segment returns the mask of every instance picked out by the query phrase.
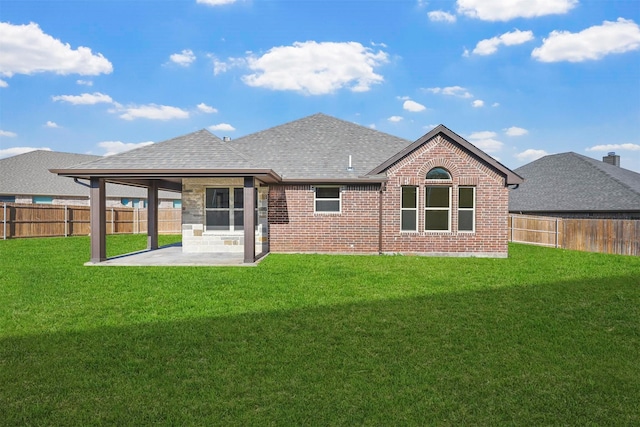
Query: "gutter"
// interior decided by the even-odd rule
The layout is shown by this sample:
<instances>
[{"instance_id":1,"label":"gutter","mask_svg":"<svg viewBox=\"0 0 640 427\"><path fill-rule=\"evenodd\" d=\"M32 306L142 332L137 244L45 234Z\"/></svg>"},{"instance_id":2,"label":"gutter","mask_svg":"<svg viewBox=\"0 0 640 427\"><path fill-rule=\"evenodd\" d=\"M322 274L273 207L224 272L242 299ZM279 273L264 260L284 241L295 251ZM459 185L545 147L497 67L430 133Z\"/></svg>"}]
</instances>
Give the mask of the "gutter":
<instances>
[{"instance_id":1,"label":"gutter","mask_svg":"<svg viewBox=\"0 0 640 427\"><path fill-rule=\"evenodd\" d=\"M379 195L379 213L378 242L378 252L381 256L383 253L383 192L386 191L386 182L382 182L380 186Z\"/></svg>"}]
</instances>

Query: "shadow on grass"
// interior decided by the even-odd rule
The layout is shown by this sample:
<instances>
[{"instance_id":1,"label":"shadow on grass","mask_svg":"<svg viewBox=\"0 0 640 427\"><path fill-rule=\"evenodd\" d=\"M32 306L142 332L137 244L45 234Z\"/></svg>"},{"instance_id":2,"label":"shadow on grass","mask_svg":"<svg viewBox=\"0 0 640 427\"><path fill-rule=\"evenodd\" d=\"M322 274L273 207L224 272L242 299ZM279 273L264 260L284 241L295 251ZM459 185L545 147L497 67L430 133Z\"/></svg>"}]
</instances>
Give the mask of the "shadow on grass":
<instances>
[{"instance_id":1,"label":"shadow on grass","mask_svg":"<svg viewBox=\"0 0 640 427\"><path fill-rule=\"evenodd\" d=\"M606 284L589 281L435 295L427 297L173 322L3 339L0 343L0 420L9 425L165 424L234 425L371 425L548 424L563 425L606 424L637 425L640 421L636 405L640 398L640 345L637 279L611 277Z\"/></svg>"}]
</instances>

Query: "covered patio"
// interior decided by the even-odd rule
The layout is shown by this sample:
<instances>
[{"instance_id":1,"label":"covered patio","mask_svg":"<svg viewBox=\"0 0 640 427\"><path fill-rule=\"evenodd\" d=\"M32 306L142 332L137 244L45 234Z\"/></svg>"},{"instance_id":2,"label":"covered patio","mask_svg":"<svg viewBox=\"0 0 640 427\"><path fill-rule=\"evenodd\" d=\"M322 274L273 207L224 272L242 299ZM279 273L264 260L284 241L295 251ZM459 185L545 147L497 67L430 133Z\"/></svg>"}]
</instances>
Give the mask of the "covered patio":
<instances>
[{"instance_id":1,"label":"covered patio","mask_svg":"<svg viewBox=\"0 0 640 427\"><path fill-rule=\"evenodd\" d=\"M250 267L257 266L263 257L258 258L253 262L246 262L242 253L225 252L207 253L186 253L182 251L181 243L169 245L160 247L154 250L149 249L132 253L112 257L98 263L92 262L88 262L84 265L97 266L199 266L205 267L218 266L227 266Z\"/></svg>"}]
</instances>

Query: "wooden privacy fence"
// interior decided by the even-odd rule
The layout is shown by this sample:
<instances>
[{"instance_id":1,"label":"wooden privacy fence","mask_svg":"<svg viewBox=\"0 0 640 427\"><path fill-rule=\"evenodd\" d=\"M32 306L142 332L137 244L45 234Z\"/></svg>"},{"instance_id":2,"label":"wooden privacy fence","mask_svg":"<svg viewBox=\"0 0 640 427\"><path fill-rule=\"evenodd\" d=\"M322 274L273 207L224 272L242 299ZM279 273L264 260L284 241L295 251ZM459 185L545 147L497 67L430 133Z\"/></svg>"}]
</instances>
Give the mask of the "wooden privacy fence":
<instances>
[{"instance_id":1,"label":"wooden privacy fence","mask_svg":"<svg viewBox=\"0 0 640 427\"><path fill-rule=\"evenodd\" d=\"M521 215L510 214L509 219L509 241L584 251L640 256L640 220L594 219L574 219Z\"/></svg>"},{"instance_id":2,"label":"wooden privacy fence","mask_svg":"<svg viewBox=\"0 0 640 427\"><path fill-rule=\"evenodd\" d=\"M0 206L0 214L1 222L0 235L2 239L15 238L38 237L73 236L90 235L90 208L86 206L48 205L22 205L3 202ZM107 207L106 212L106 228L107 234L134 234L147 232L147 209L119 207ZM158 226L160 234L181 234L181 208L159 208L158 213Z\"/></svg>"}]
</instances>

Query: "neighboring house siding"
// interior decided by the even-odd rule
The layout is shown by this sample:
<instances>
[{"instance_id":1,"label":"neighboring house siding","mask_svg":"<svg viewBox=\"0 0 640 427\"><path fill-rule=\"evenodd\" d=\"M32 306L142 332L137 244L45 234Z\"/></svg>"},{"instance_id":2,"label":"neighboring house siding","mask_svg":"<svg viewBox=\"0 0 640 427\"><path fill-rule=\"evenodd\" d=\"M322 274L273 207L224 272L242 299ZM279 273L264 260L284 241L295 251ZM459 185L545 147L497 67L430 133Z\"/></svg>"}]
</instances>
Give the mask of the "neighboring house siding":
<instances>
[{"instance_id":1,"label":"neighboring house siding","mask_svg":"<svg viewBox=\"0 0 640 427\"><path fill-rule=\"evenodd\" d=\"M314 208L314 193L312 185L270 185L269 190L269 207L268 211L270 231L269 238L271 252L306 252L329 253L378 253L379 227L379 185L343 185L341 193L341 213L315 213Z\"/></svg>"},{"instance_id":2,"label":"neighboring house siding","mask_svg":"<svg viewBox=\"0 0 640 427\"><path fill-rule=\"evenodd\" d=\"M554 217L572 219L618 219L622 220L627 219L640 220L640 210L636 212L577 212L555 211L550 212L544 211L514 212L512 211L513 214L519 214L537 216Z\"/></svg>"},{"instance_id":3,"label":"neighboring house siding","mask_svg":"<svg viewBox=\"0 0 640 427\"><path fill-rule=\"evenodd\" d=\"M65 197L53 196L51 204L56 205L81 206L89 206L90 204L89 199L85 197L73 197L69 196ZM15 195L15 204L33 204L33 195ZM124 207L121 197L108 197L106 200L106 207ZM174 199L161 199L159 203L159 208L174 208ZM131 208L131 203L127 206ZM146 198L139 200L146 200Z\"/></svg>"},{"instance_id":4,"label":"neighboring house siding","mask_svg":"<svg viewBox=\"0 0 640 427\"><path fill-rule=\"evenodd\" d=\"M383 253L434 253L439 254L507 257L508 247L507 223L508 217L508 192L504 177L498 174L492 169L480 163L460 148L442 137L438 136L391 167L387 173L389 177L383 203L384 209L384 228ZM424 232L425 209L425 186L439 184L425 179L426 173L434 167L443 167L449 171L452 177L450 184L452 189L451 206L451 232ZM475 232L461 232L457 231L458 213L458 199L457 194L459 185L476 187ZM418 186L418 232L400 232L400 218L401 188L404 185Z\"/></svg>"}]
</instances>

